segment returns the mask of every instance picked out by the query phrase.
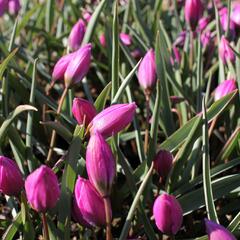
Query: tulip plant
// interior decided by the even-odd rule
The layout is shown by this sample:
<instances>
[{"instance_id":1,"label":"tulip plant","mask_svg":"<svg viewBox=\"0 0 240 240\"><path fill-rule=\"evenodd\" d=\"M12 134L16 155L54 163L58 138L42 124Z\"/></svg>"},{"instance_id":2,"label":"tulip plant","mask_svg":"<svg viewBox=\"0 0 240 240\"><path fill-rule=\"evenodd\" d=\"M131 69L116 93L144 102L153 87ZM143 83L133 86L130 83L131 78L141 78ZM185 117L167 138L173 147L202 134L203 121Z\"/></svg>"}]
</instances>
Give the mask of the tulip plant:
<instances>
[{"instance_id":1,"label":"tulip plant","mask_svg":"<svg viewBox=\"0 0 240 240\"><path fill-rule=\"evenodd\" d=\"M80 1L26 0L0 0L0 218L0 235L3 240L23 239L27 240L36 239L52 240L89 239L124 240L128 239L171 240L233 240L240 239L240 121L240 0L84 0Z\"/></svg>"}]
</instances>

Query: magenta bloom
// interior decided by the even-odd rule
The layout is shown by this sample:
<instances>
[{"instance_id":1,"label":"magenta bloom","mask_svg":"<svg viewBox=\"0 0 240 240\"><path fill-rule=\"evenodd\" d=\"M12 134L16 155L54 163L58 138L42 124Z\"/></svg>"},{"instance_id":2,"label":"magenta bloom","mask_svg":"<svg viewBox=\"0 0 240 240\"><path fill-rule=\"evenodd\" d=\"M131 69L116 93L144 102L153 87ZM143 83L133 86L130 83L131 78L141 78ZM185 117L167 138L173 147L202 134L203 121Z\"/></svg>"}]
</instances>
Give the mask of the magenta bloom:
<instances>
[{"instance_id":1,"label":"magenta bloom","mask_svg":"<svg viewBox=\"0 0 240 240\"><path fill-rule=\"evenodd\" d=\"M73 215L76 220L81 224L88 227L91 226L103 226L106 224L105 211L104 203L103 199L96 190L89 180L83 179L85 178L78 177L75 187L74 193L73 208Z\"/></svg>"},{"instance_id":2,"label":"magenta bloom","mask_svg":"<svg viewBox=\"0 0 240 240\"><path fill-rule=\"evenodd\" d=\"M90 44L86 44L86 45L80 48L79 50L75 52L74 56L67 67L64 77L65 77L65 84L68 88L69 87L79 82L85 77L88 72L90 67L91 57L91 51L92 45Z\"/></svg>"},{"instance_id":3,"label":"magenta bloom","mask_svg":"<svg viewBox=\"0 0 240 240\"><path fill-rule=\"evenodd\" d=\"M0 192L2 192L4 194L11 196L17 196L20 192L24 185L24 183L22 175L19 168L18 167L14 161L6 157L2 156L0 156Z\"/></svg>"},{"instance_id":4,"label":"magenta bloom","mask_svg":"<svg viewBox=\"0 0 240 240\"><path fill-rule=\"evenodd\" d=\"M53 81L62 80L64 79L64 75L69 63L73 58L75 53L71 53L61 57L57 62L54 67L52 75L52 79Z\"/></svg>"},{"instance_id":5,"label":"magenta bloom","mask_svg":"<svg viewBox=\"0 0 240 240\"><path fill-rule=\"evenodd\" d=\"M140 49L136 49L131 52L131 56L136 59L140 59L142 57L142 53Z\"/></svg>"},{"instance_id":6,"label":"magenta bloom","mask_svg":"<svg viewBox=\"0 0 240 240\"><path fill-rule=\"evenodd\" d=\"M174 66L175 63L180 64L181 62L181 55L177 47L175 46L172 47L173 53L171 57L170 56L170 61L173 66Z\"/></svg>"},{"instance_id":7,"label":"magenta bloom","mask_svg":"<svg viewBox=\"0 0 240 240\"><path fill-rule=\"evenodd\" d=\"M99 41L101 45L105 48L106 46L106 40L105 35L103 32L99 37Z\"/></svg>"},{"instance_id":8,"label":"magenta bloom","mask_svg":"<svg viewBox=\"0 0 240 240\"><path fill-rule=\"evenodd\" d=\"M71 50L74 51L78 50L80 48L86 29L86 27L84 22L81 18L73 27L70 33L68 41L68 45Z\"/></svg>"},{"instance_id":9,"label":"magenta bloom","mask_svg":"<svg viewBox=\"0 0 240 240\"><path fill-rule=\"evenodd\" d=\"M102 197L108 197L111 192L111 188L116 172L116 164L111 149L105 140L100 133L96 131L91 136L89 142L87 146L86 157L86 166L89 179L94 186Z\"/></svg>"},{"instance_id":10,"label":"magenta bloom","mask_svg":"<svg viewBox=\"0 0 240 240\"><path fill-rule=\"evenodd\" d=\"M230 44L227 39L223 36L222 35L219 49L219 53L221 60L222 58L223 63L226 64L228 60L229 61L233 62L235 59L235 55L233 51L230 47L229 44L230 46Z\"/></svg>"},{"instance_id":11,"label":"magenta bloom","mask_svg":"<svg viewBox=\"0 0 240 240\"><path fill-rule=\"evenodd\" d=\"M203 46L203 47L207 47L211 42L212 38L212 35L210 31L209 30L205 30L207 31L202 32L201 37L201 42Z\"/></svg>"},{"instance_id":12,"label":"magenta bloom","mask_svg":"<svg viewBox=\"0 0 240 240\"><path fill-rule=\"evenodd\" d=\"M164 178L167 177L172 167L173 161L173 156L169 151L165 150L160 150L157 154L154 160L154 167L157 172L160 176Z\"/></svg>"},{"instance_id":13,"label":"magenta bloom","mask_svg":"<svg viewBox=\"0 0 240 240\"><path fill-rule=\"evenodd\" d=\"M138 71L138 79L140 86L144 88L145 89L151 88L155 85L157 77L156 71L155 54L153 49L150 49L146 54L140 64Z\"/></svg>"},{"instance_id":14,"label":"magenta bloom","mask_svg":"<svg viewBox=\"0 0 240 240\"><path fill-rule=\"evenodd\" d=\"M206 28L209 22L209 18L207 17L203 17L199 20L198 25L198 30L201 32Z\"/></svg>"},{"instance_id":15,"label":"magenta bloom","mask_svg":"<svg viewBox=\"0 0 240 240\"><path fill-rule=\"evenodd\" d=\"M124 45L128 46L132 44L132 39L130 35L125 33L120 33L120 39Z\"/></svg>"},{"instance_id":16,"label":"magenta bloom","mask_svg":"<svg viewBox=\"0 0 240 240\"><path fill-rule=\"evenodd\" d=\"M200 18L202 17L203 11L203 5L201 1L202 0L186 0L185 5L185 19L187 23L188 23L191 28L191 30L195 30L196 27Z\"/></svg>"},{"instance_id":17,"label":"magenta bloom","mask_svg":"<svg viewBox=\"0 0 240 240\"><path fill-rule=\"evenodd\" d=\"M185 43L186 35L187 35L186 31L184 31L180 32L181 33L177 36L176 40L175 40L173 45L177 47L183 47Z\"/></svg>"},{"instance_id":18,"label":"magenta bloom","mask_svg":"<svg viewBox=\"0 0 240 240\"><path fill-rule=\"evenodd\" d=\"M240 4L235 4L233 7L231 15L231 19L239 28L240 24Z\"/></svg>"},{"instance_id":19,"label":"magenta bloom","mask_svg":"<svg viewBox=\"0 0 240 240\"><path fill-rule=\"evenodd\" d=\"M44 165L43 165L37 169L30 174L27 178L25 182L25 186L26 194L28 201L32 208L39 212L46 212L47 210L55 207L58 200L60 196L60 190L57 177L53 171L52 170L52 169Z\"/></svg>"},{"instance_id":20,"label":"magenta bloom","mask_svg":"<svg viewBox=\"0 0 240 240\"><path fill-rule=\"evenodd\" d=\"M232 92L237 89L236 82L234 79L229 79L224 81L216 88L214 97L215 101L219 100L220 99L226 95Z\"/></svg>"},{"instance_id":21,"label":"magenta bloom","mask_svg":"<svg viewBox=\"0 0 240 240\"><path fill-rule=\"evenodd\" d=\"M83 15L84 20L87 22L89 22L91 18L91 13L86 10L84 10Z\"/></svg>"},{"instance_id":22,"label":"magenta bloom","mask_svg":"<svg viewBox=\"0 0 240 240\"><path fill-rule=\"evenodd\" d=\"M155 222L159 230L164 233L170 235L175 235L180 229L182 224L183 218L183 212L181 207L179 203L174 196L170 195L166 193L164 193L158 197L157 198L154 203L153 209L153 213L155 220Z\"/></svg>"},{"instance_id":23,"label":"magenta bloom","mask_svg":"<svg viewBox=\"0 0 240 240\"><path fill-rule=\"evenodd\" d=\"M0 17L4 14L8 7L8 0L0 0Z\"/></svg>"},{"instance_id":24,"label":"magenta bloom","mask_svg":"<svg viewBox=\"0 0 240 240\"><path fill-rule=\"evenodd\" d=\"M220 22L222 27L225 32L227 30L228 22L228 11L227 7L222 8L219 12L220 20ZM235 26L234 22L230 19L230 23L229 28L232 34L233 33L235 36Z\"/></svg>"},{"instance_id":25,"label":"magenta bloom","mask_svg":"<svg viewBox=\"0 0 240 240\"><path fill-rule=\"evenodd\" d=\"M8 10L11 15L17 15L19 11L21 8L20 1L18 0L8 0Z\"/></svg>"},{"instance_id":26,"label":"magenta bloom","mask_svg":"<svg viewBox=\"0 0 240 240\"><path fill-rule=\"evenodd\" d=\"M225 228L219 224L216 223L207 219L205 219L205 221L206 231L208 235L208 239L211 240L237 240L231 232L230 232Z\"/></svg>"},{"instance_id":27,"label":"magenta bloom","mask_svg":"<svg viewBox=\"0 0 240 240\"><path fill-rule=\"evenodd\" d=\"M97 113L97 112L93 104L86 100L82 98L74 98L73 102L72 111L73 115L77 121L79 125L83 124L85 120L85 124L87 127L89 123L90 123Z\"/></svg>"},{"instance_id":28,"label":"magenta bloom","mask_svg":"<svg viewBox=\"0 0 240 240\"><path fill-rule=\"evenodd\" d=\"M127 104L116 104L109 107L105 109L94 117L91 123L91 133L93 133L97 131L102 134L103 137L106 138L111 136L117 133L123 129L129 124L130 124L133 119L137 107L134 101L133 103Z\"/></svg>"}]
</instances>

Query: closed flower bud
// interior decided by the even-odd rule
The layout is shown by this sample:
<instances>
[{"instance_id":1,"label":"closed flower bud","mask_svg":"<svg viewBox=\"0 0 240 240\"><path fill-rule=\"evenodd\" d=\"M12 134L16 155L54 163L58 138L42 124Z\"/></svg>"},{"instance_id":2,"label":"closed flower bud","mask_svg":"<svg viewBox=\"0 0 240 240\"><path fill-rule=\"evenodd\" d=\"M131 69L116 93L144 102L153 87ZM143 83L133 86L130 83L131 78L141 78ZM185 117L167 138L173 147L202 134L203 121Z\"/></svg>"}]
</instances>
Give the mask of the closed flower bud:
<instances>
[{"instance_id":1,"label":"closed flower bud","mask_svg":"<svg viewBox=\"0 0 240 240\"><path fill-rule=\"evenodd\" d=\"M8 0L0 0L0 17L4 14L8 7Z\"/></svg>"},{"instance_id":2,"label":"closed flower bud","mask_svg":"<svg viewBox=\"0 0 240 240\"><path fill-rule=\"evenodd\" d=\"M219 224L216 223L207 219L205 219L205 221L206 231L208 235L208 239L211 240L236 240L236 239L232 233L230 232L225 228Z\"/></svg>"},{"instance_id":3,"label":"closed flower bud","mask_svg":"<svg viewBox=\"0 0 240 240\"><path fill-rule=\"evenodd\" d=\"M175 46L172 47L173 53L171 57L170 56L170 61L173 66L176 64L174 63L180 64L181 62L181 55L177 47Z\"/></svg>"},{"instance_id":4,"label":"closed flower bud","mask_svg":"<svg viewBox=\"0 0 240 240\"><path fill-rule=\"evenodd\" d=\"M125 33L120 33L120 39L124 45L128 46L131 45L132 41L132 39L130 35Z\"/></svg>"},{"instance_id":5,"label":"closed flower bud","mask_svg":"<svg viewBox=\"0 0 240 240\"><path fill-rule=\"evenodd\" d=\"M206 28L209 22L209 18L207 17L203 17L199 20L198 25L198 30L201 32Z\"/></svg>"},{"instance_id":6,"label":"closed flower bud","mask_svg":"<svg viewBox=\"0 0 240 240\"><path fill-rule=\"evenodd\" d=\"M228 60L229 61L233 62L235 59L235 55L233 51L230 47L229 44L230 46L230 44L227 39L223 36L222 36L219 49L219 53L220 57L222 60L224 64L226 64Z\"/></svg>"},{"instance_id":7,"label":"closed flower bud","mask_svg":"<svg viewBox=\"0 0 240 240\"><path fill-rule=\"evenodd\" d=\"M105 48L106 46L106 40L105 35L103 32L99 37L99 41L101 45Z\"/></svg>"},{"instance_id":8,"label":"closed flower bud","mask_svg":"<svg viewBox=\"0 0 240 240\"><path fill-rule=\"evenodd\" d=\"M228 9L226 7L222 8L219 12L220 20L221 25L223 30L226 31L228 27ZM229 26L229 30L231 31L232 35L235 35L235 26L234 22L230 19Z\"/></svg>"},{"instance_id":9,"label":"closed flower bud","mask_svg":"<svg viewBox=\"0 0 240 240\"><path fill-rule=\"evenodd\" d=\"M233 9L231 15L231 19L239 28L240 26L240 4L238 3L236 3L233 7Z\"/></svg>"},{"instance_id":10,"label":"closed flower bud","mask_svg":"<svg viewBox=\"0 0 240 240\"><path fill-rule=\"evenodd\" d=\"M169 151L165 150L160 150L157 154L154 160L154 168L160 176L164 178L167 177L172 167L173 161L173 156Z\"/></svg>"},{"instance_id":11,"label":"closed flower bud","mask_svg":"<svg viewBox=\"0 0 240 240\"><path fill-rule=\"evenodd\" d=\"M52 75L52 81L62 80L64 79L64 75L69 63L73 58L75 53L71 53L61 57L57 62L54 67Z\"/></svg>"},{"instance_id":12,"label":"closed flower bud","mask_svg":"<svg viewBox=\"0 0 240 240\"><path fill-rule=\"evenodd\" d=\"M164 193L158 197L157 198L154 203L153 209L153 213L155 220L155 222L159 230L164 233L170 235L175 235L180 229L182 224L183 218L183 212L181 207L179 203L173 195L170 195L166 193Z\"/></svg>"},{"instance_id":13,"label":"closed flower bud","mask_svg":"<svg viewBox=\"0 0 240 240\"><path fill-rule=\"evenodd\" d=\"M8 3L8 10L11 15L17 15L19 11L21 8L20 1L18 0L9 0Z\"/></svg>"},{"instance_id":14,"label":"closed flower bud","mask_svg":"<svg viewBox=\"0 0 240 240\"><path fill-rule=\"evenodd\" d=\"M224 81L216 88L214 97L215 101L219 100L220 99L226 95L232 92L237 89L236 82L234 79L229 79Z\"/></svg>"},{"instance_id":15,"label":"closed flower bud","mask_svg":"<svg viewBox=\"0 0 240 240\"><path fill-rule=\"evenodd\" d=\"M67 68L65 72L64 79L65 77L65 86L68 87L69 87L79 82L85 77L88 72L90 67L91 55L91 51L92 45L90 44L86 44L86 45L82 47L77 51L75 53Z\"/></svg>"},{"instance_id":16,"label":"closed flower bud","mask_svg":"<svg viewBox=\"0 0 240 240\"><path fill-rule=\"evenodd\" d=\"M73 217L81 224L87 227L92 226L104 226L106 223L105 210L103 198L101 197L90 181L80 177L78 177L75 187L74 191L73 208Z\"/></svg>"},{"instance_id":17,"label":"closed flower bud","mask_svg":"<svg viewBox=\"0 0 240 240\"><path fill-rule=\"evenodd\" d=\"M87 22L89 22L91 18L91 13L86 10L84 10L83 15L83 19Z\"/></svg>"},{"instance_id":18,"label":"closed flower bud","mask_svg":"<svg viewBox=\"0 0 240 240\"><path fill-rule=\"evenodd\" d=\"M86 167L89 179L94 186L102 197L108 197L111 192L111 188L115 176L116 168L116 164L111 149L105 140L99 132L95 131L91 136L89 142L87 146L86 155Z\"/></svg>"},{"instance_id":19,"label":"closed flower bud","mask_svg":"<svg viewBox=\"0 0 240 240\"><path fill-rule=\"evenodd\" d=\"M109 107L105 109L94 117L90 125L91 125L91 133L93 133L97 131L102 134L103 137L106 138L111 136L117 133L123 129L129 124L130 124L133 119L137 107L134 101L133 103L127 104L116 104Z\"/></svg>"},{"instance_id":20,"label":"closed flower bud","mask_svg":"<svg viewBox=\"0 0 240 240\"><path fill-rule=\"evenodd\" d=\"M177 47L183 47L185 43L186 35L187 35L186 31L184 31L180 32L181 33L177 36L176 40L175 40L173 45Z\"/></svg>"},{"instance_id":21,"label":"closed flower bud","mask_svg":"<svg viewBox=\"0 0 240 240\"><path fill-rule=\"evenodd\" d=\"M150 49L146 54L142 60L139 67L138 72L138 79L140 86L144 88L145 89L151 88L155 85L157 77L156 71L155 54L153 49Z\"/></svg>"},{"instance_id":22,"label":"closed flower bud","mask_svg":"<svg viewBox=\"0 0 240 240\"><path fill-rule=\"evenodd\" d=\"M2 192L4 194L11 196L17 196L20 192L24 185L24 182L20 170L14 161L6 157L2 156L0 156L0 192Z\"/></svg>"},{"instance_id":23,"label":"closed flower bud","mask_svg":"<svg viewBox=\"0 0 240 240\"><path fill-rule=\"evenodd\" d=\"M84 22L81 18L73 27L70 33L68 41L68 45L70 49L70 50L75 51L79 49L81 45L86 29L86 27Z\"/></svg>"},{"instance_id":24,"label":"closed flower bud","mask_svg":"<svg viewBox=\"0 0 240 240\"><path fill-rule=\"evenodd\" d=\"M32 208L39 212L46 212L47 210L55 207L60 195L60 190L57 177L53 171L52 170L52 169L44 165L43 165L37 169L30 174L27 178L25 182L25 186L26 194L28 201Z\"/></svg>"},{"instance_id":25,"label":"closed flower bud","mask_svg":"<svg viewBox=\"0 0 240 240\"><path fill-rule=\"evenodd\" d=\"M74 98L73 102L72 111L73 115L77 121L79 125L82 125L84 122L86 126L90 123L97 113L97 112L93 104L86 100L82 98Z\"/></svg>"},{"instance_id":26,"label":"closed flower bud","mask_svg":"<svg viewBox=\"0 0 240 240\"><path fill-rule=\"evenodd\" d=\"M201 42L203 46L204 47L206 48L210 44L212 39L212 35L210 31L208 30L207 30L201 33Z\"/></svg>"},{"instance_id":27,"label":"closed flower bud","mask_svg":"<svg viewBox=\"0 0 240 240\"><path fill-rule=\"evenodd\" d=\"M202 16L203 12L203 6L201 0L186 0L185 5L185 19L187 23L188 23L191 29L192 30L194 31L197 25L199 20Z\"/></svg>"}]
</instances>

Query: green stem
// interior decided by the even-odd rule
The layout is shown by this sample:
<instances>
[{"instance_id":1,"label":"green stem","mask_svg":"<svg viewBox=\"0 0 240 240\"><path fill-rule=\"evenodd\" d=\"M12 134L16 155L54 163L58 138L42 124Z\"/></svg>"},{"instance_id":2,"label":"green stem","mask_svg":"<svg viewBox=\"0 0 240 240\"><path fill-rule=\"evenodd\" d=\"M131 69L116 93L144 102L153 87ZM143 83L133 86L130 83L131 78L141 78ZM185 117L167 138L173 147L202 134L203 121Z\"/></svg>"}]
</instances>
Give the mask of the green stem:
<instances>
[{"instance_id":1,"label":"green stem","mask_svg":"<svg viewBox=\"0 0 240 240\"><path fill-rule=\"evenodd\" d=\"M50 143L50 146L46 162L49 162L52 156L54 147L55 146L56 136L56 131L54 130L53 129ZM63 103L68 92L68 88L66 87L64 90L63 94L62 94L58 107L56 115L57 114L55 121L56 122L60 121L59 120L59 118L61 111Z\"/></svg>"},{"instance_id":2,"label":"green stem","mask_svg":"<svg viewBox=\"0 0 240 240\"><path fill-rule=\"evenodd\" d=\"M45 213L42 213L42 217L43 227L44 236L44 240L49 240L50 238L49 239L49 234L47 222L46 215Z\"/></svg>"},{"instance_id":3,"label":"green stem","mask_svg":"<svg viewBox=\"0 0 240 240\"><path fill-rule=\"evenodd\" d=\"M106 217L106 240L112 240L111 225L111 206L109 197L104 197L103 200L104 200L104 204Z\"/></svg>"}]
</instances>

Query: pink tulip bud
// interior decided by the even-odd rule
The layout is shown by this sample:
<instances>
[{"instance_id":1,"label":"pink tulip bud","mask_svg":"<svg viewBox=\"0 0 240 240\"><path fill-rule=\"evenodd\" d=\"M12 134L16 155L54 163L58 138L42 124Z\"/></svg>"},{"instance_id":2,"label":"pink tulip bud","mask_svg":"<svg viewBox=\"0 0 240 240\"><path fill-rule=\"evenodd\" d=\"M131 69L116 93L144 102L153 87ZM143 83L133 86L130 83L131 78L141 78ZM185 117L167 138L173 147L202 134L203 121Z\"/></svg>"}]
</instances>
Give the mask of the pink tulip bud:
<instances>
[{"instance_id":1,"label":"pink tulip bud","mask_svg":"<svg viewBox=\"0 0 240 240\"><path fill-rule=\"evenodd\" d=\"M101 45L105 48L106 46L106 39L104 33L102 33L99 37L99 41Z\"/></svg>"},{"instance_id":2,"label":"pink tulip bud","mask_svg":"<svg viewBox=\"0 0 240 240\"><path fill-rule=\"evenodd\" d=\"M160 150L157 154L154 160L154 167L158 174L163 178L167 177L172 167L173 161L173 156L169 151L165 150Z\"/></svg>"},{"instance_id":3,"label":"pink tulip bud","mask_svg":"<svg viewBox=\"0 0 240 240\"><path fill-rule=\"evenodd\" d=\"M219 224L216 223L207 219L205 219L205 221L206 231L208 235L208 239L211 240L237 240L231 232L230 232L225 228Z\"/></svg>"},{"instance_id":4,"label":"pink tulip bud","mask_svg":"<svg viewBox=\"0 0 240 240\"><path fill-rule=\"evenodd\" d=\"M111 188L115 176L116 168L115 160L112 153L111 149L105 140L99 132L95 131L91 136L89 142L87 146L86 157L86 166L89 179L94 186L102 197L108 197L111 192Z\"/></svg>"},{"instance_id":5,"label":"pink tulip bud","mask_svg":"<svg viewBox=\"0 0 240 240\"><path fill-rule=\"evenodd\" d=\"M52 81L62 80L64 79L64 75L69 63L73 58L75 53L71 53L61 57L57 62L54 67L52 75Z\"/></svg>"},{"instance_id":6,"label":"pink tulip bud","mask_svg":"<svg viewBox=\"0 0 240 240\"><path fill-rule=\"evenodd\" d=\"M91 125L91 133L94 133L94 131L98 131L105 138L109 137L117 133L126 127L132 121L137 107L134 101L133 103L127 104L116 104L109 107L105 109L94 117L90 125Z\"/></svg>"},{"instance_id":7,"label":"pink tulip bud","mask_svg":"<svg viewBox=\"0 0 240 240\"><path fill-rule=\"evenodd\" d=\"M130 35L125 33L120 33L120 39L124 45L128 46L132 44L132 39Z\"/></svg>"},{"instance_id":8,"label":"pink tulip bud","mask_svg":"<svg viewBox=\"0 0 240 240\"><path fill-rule=\"evenodd\" d=\"M156 83L157 76L156 71L155 54L153 49L150 49L146 54L142 60L139 67L138 72L138 80L140 85L145 89L152 88Z\"/></svg>"},{"instance_id":9,"label":"pink tulip bud","mask_svg":"<svg viewBox=\"0 0 240 240\"><path fill-rule=\"evenodd\" d=\"M186 35L187 35L186 31L184 31L180 32L181 33L177 36L176 40L175 40L173 45L177 47L183 47L185 43Z\"/></svg>"},{"instance_id":10,"label":"pink tulip bud","mask_svg":"<svg viewBox=\"0 0 240 240\"><path fill-rule=\"evenodd\" d=\"M53 171L52 170L52 169L44 165L43 165L37 169L30 174L27 178L25 182L25 189L27 198L29 203L32 207L34 209L39 212L46 212L47 210L55 207L60 195L60 190L57 177Z\"/></svg>"},{"instance_id":11,"label":"pink tulip bud","mask_svg":"<svg viewBox=\"0 0 240 240\"><path fill-rule=\"evenodd\" d=\"M2 192L4 194L11 196L17 196L20 192L24 185L24 182L20 170L14 161L6 157L2 156L0 156L0 192Z\"/></svg>"},{"instance_id":12,"label":"pink tulip bud","mask_svg":"<svg viewBox=\"0 0 240 240\"><path fill-rule=\"evenodd\" d=\"M231 15L231 19L239 28L240 26L240 6L239 2L238 4L236 3L233 7L233 9Z\"/></svg>"},{"instance_id":13,"label":"pink tulip bud","mask_svg":"<svg viewBox=\"0 0 240 240\"><path fill-rule=\"evenodd\" d=\"M90 123L95 116L96 116L97 112L93 104L92 104L88 101L82 98L74 98L73 102L72 111L73 115L77 121L79 125L82 125L84 122L86 126Z\"/></svg>"},{"instance_id":14,"label":"pink tulip bud","mask_svg":"<svg viewBox=\"0 0 240 240\"><path fill-rule=\"evenodd\" d=\"M227 7L222 8L219 12L220 20L221 25L223 30L226 31L228 26L228 11ZM230 28L231 33L235 35L235 26L234 22L230 19L229 30Z\"/></svg>"},{"instance_id":15,"label":"pink tulip bud","mask_svg":"<svg viewBox=\"0 0 240 240\"><path fill-rule=\"evenodd\" d=\"M195 30L196 27L200 18L202 17L203 11L203 6L201 0L186 0L185 5L185 19L187 23L188 23L191 28L191 30Z\"/></svg>"},{"instance_id":16,"label":"pink tulip bud","mask_svg":"<svg viewBox=\"0 0 240 240\"><path fill-rule=\"evenodd\" d=\"M19 11L21 8L20 1L18 0L9 0L8 3L8 10L11 15L17 15Z\"/></svg>"},{"instance_id":17,"label":"pink tulip bud","mask_svg":"<svg viewBox=\"0 0 240 240\"><path fill-rule=\"evenodd\" d=\"M0 17L4 14L8 7L8 0L0 0Z\"/></svg>"},{"instance_id":18,"label":"pink tulip bud","mask_svg":"<svg viewBox=\"0 0 240 240\"><path fill-rule=\"evenodd\" d=\"M86 27L84 22L81 18L73 27L69 36L68 43L68 47L69 45L70 50L75 51L79 49L81 45L86 29Z\"/></svg>"},{"instance_id":19,"label":"pink tulip bud","mask_svg":"<svg viewBox=\"0 0 240 240\"><path fill-rule=\"evenodd\" d=\"M229 44L230 46L230 44L227 39L223 36L222 35L219 49L219 53L221 60L222 58L223 63L226 64L228 60L229 61L233 62L235 59L235 55L233 51L230 47Z\"/></svg>"},{"instance_id":20,"label":"pink tulip bud","mask_svg":"<svg viewBox=\"0 0 240 240\"><path fill-rule=\"evenodd\" d=\"M207 30L201 33L201 42L203 46L203 47L207 47L211 42L212 38L212 33L208 30Z\"/></svg>"},{"instance_id":21,"label":"pink tulip bud","mask_svg":"<svg viewBox=\"0 0 240 240\"><path fill-rule=\"evenodd\" d=\"M175 63L180 64L181 62L181 55L177 47L175 46L172 47L173 53L171 57L170 56L170 61L173 67L175 64Z\"/></svg>"},{"instance_id":22,"label":"pink tulip bud","mask_svg":"<svg viewBox=\"0 0 240 240\"><path fill-rule=\"evenodd\" d=\"M142 57L142 53L140 49L136 49L131 52L131 56L136 59L140 59Z\"/></svg>"},{"instance_id":23,"label":"pink tulip bud","mask_svg":"<svg viewBox=\"0 0 240 240\"><path fill-rule=\"evenodd\" d=\"M103 226L106 224L105 211L104 203L103 199L99 194L90 181L80 177L78 177L75 187L74 193L73 208L73 215L76 220L81 224L88 227L91 226Z\"/></svg>"},{"instance_id":24,"label":"pink tulip bud","mask_svg":"<svg viewBox=\"0 0 240 240\"><path fill-rule=\"evenodd\" d=\"M236 82L234 79L229 79L224 81L216 88L214 98L216 102L218 100L230 93L237 89Z\"/></svg>"},{"instance_id":25,"label":"pink tulip bud","mask_svg":"<svg viewBox=\"0 0 240 240\"><path fill-rule=\"evenodd\" d=\"M89 22L91 18L91 16L90 12L89 12L86 10L84 10L83 15L83 19L87 22Z\"/></svg>"},{"instance_id":26,"label":"pink tulip bud","mask_svg":"<svg viewBox=\"0 0 240 240\"><path fill-rule=\"evenodd\" d=\"M198 30L201 32L206 28L209 22L209 18L207 17L203 17L199 20L198 25Z\"/></svg>"},{"instance_id":27,"label":"pink tulip bud","mask_svg":"<svg viewBox=\"0 0 240 240\"><path fill-rule=\"evenodd\" d=\"M65 72L65 76L64 74L65 80L65 86L68 87L69 87L79 82L85 77L88 72L90 67L91 57L91 51L92 45L90 44L86 44L86 45L82 47L77 51L75 52L74 56L70 62Z\"/></svg>"},{"instance_id":28,"label":"pink tulip bud","mask_svg":"<svg viewBox=\"0 0 240 240\"><path fill-rule=\"evenodd\" d=\"M155 222L159 230L164 233L170 235L175 235L180 229L182 224L183 218L183 212L181 207L179 203L173 195L170 195L166 193L164 193L158 197L157 198L154 203L153 209L153 213L155 220Z\"/></svg>"}]
</instances>

